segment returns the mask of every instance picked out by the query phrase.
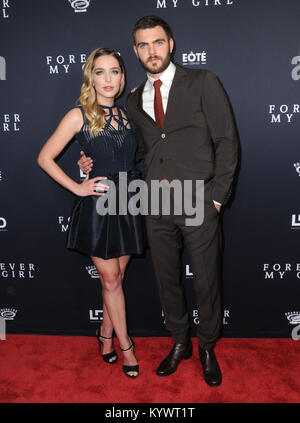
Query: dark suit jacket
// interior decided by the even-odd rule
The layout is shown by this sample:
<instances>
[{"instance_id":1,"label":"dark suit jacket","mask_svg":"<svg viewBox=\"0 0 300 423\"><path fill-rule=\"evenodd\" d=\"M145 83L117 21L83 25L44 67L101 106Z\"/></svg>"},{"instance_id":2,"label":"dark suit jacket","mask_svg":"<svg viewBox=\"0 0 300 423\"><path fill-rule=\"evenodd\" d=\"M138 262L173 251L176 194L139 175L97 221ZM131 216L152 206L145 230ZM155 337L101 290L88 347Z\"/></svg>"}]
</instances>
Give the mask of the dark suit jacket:
<instances>
[{"instance_id":1,"label":"dark suit jacket","mask_svg":"<svg viewBox=\"0 0 300 423\"><path fill-rule=\"evenodd\" d=\"M176 65L176 70L173 82L170 90L163 128L161 129L156 123L142 108L142 93L146 81L127 97L127 112L139 140L139 145L137 153L137 160L144 159L144 170L145 178L148 183L154 179L162 180L164 170L169 181L174 179L185 180L196 180L213 181L212 199L225 205L230 195L235 170L238 158L238 143L231 108L224 90L215 74L207 70L189 69Z\"/></svg>"}]
</instances>

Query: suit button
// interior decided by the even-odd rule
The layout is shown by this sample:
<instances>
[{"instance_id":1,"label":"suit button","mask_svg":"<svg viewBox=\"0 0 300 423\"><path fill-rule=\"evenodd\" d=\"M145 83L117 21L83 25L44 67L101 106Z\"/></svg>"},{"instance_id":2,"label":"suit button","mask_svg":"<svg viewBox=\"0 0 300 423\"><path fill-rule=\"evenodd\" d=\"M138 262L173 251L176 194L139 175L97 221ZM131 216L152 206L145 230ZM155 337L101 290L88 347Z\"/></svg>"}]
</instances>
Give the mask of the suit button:
<instances>
[{"instance_id":1,"label":"suit button","mask_svg":"<svg viewBox=\"0 0 300 423\"><path fill-rule=\"evenodd\" d=\"M166 134L164 133L162 133L161 136L162 139L165 139L166 138Z\"/></svg>"},{"instance_id":2,"label":"suit button","mask_svg":"<svg viewBox=\"0 0 300 423\"><path fill-rule=\"evenodd\" d=\"M161 158L159 159L160 163L163 163L164 160Z\"/></svg>"}]
</instances>

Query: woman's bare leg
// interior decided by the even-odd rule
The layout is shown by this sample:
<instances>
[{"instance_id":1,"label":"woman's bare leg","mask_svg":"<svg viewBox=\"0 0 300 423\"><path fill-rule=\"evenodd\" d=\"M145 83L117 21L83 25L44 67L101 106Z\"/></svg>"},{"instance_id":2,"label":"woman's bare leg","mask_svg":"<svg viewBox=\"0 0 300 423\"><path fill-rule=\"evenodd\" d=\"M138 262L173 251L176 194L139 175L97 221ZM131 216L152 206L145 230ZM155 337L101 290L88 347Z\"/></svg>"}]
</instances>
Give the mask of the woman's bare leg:
<instances>
[{"instance_id":1,"label":"woman's bare leg","mask_svg":"<svg viewBox=\"0 0 300 423\"><path fill-rule=\"evenodd\" d=\"M113 332L113 326L108 313L106 305L104 299L103 300L103 316L101 328L101 333L104 337L109 338L112 336ZM119 263L121 274L122 282L123 280L127 265L130 259L130 255L119 256ZM108 339L108 340L102 338L103 346L103 354L106 354L112 352L113 348L113 340ZM110 359L111 362L115 360L113 357L112 359ZM102 280L100 275L99 276L102 284Z\"/></svg>"},{"instance_id":2,"label":"woman's bare leg","mask_svg":"<svg viewBox=\"0 0 300 423\"><path fill-rule=\"evenodd\" d=\"M105 305L106 314L102 319L109 317L110 323L114 329L119 340L120 345L124 350L130 346L130 341L128 336L126 319L125 300L122 285L122 280L129 258L130 257L122 256L119 258L107 259L107 260L97 257L91 257L97 269L102 285L102 291L103 301ZM132 349L123 353L124 357L124 364L129 366L138 364ZM106 321L107 328L112 328ZM135 375L137 372L130 372L129 374ZM106 336L103 332L102 336Z\"/></svg>"}]
</instances>

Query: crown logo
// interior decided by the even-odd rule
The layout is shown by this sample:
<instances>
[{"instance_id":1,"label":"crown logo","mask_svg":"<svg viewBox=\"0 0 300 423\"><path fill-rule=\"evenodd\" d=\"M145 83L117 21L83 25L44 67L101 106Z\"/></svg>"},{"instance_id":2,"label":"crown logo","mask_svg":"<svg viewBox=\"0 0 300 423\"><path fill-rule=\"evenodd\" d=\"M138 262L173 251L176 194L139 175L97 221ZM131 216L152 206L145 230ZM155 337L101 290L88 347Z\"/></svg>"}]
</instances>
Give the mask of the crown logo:
<instances>
[{"instance_id":1,"label":"crown logo","mask_svg":"<svg viewBox=\"0 0 300 423\"><path fill-rule=\"evenodd\" d=\"M86 12L88 7L89 7L90 1L91 0L69 0L69 1L75 12Z\"/></svg>"},{"instance_id":2,"label":"crown logo","mask_svg":"<svg viewBox=\"0 0 300 423\"><path fill-rule=\"evenodd\" d=\"M290 312L285 313L286 317L290 324L296 325L300 324L300 312L294 311Z\"/></svg>"},{"instance_id":3,"label":"crown logo","mask_svg":"<svg viewBox=\"0 0 300 423\"><path fill-rule=\"evenodd\" d=\"M86 266L86 269L89 274L91 277L92 278L99 278L99 275L95 266Z\"/></svg>"},{"instance_id":4,"label":"crown logo","mask_svg":"<svg viewBox=\"0 0 300 423\"><path fill-rule=\"evenodd\" d=\"M4 309L0 309L0 316L6 320L13 320L16 315L17 311L16 309L12 309L6 308Z\"/></svg>"}]
</instances>

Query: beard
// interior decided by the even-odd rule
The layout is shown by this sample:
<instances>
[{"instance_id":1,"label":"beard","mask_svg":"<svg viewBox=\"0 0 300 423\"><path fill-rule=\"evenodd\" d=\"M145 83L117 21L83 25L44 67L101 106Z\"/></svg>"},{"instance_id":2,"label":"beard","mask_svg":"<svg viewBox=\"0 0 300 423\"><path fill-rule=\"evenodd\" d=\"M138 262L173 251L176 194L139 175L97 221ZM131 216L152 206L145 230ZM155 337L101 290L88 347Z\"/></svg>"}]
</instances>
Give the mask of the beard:
<instances>
[{"instance_id":1,"label":"beard","mask_svg":"<svg viewBox=\"0 0 300 423\"><path fill-rule=\"evenodd\" d=\"M139 57L139 61L142 67L148 72L152 74L158 74L164 72L164 71L169 65L171 60L171 56L170 51L167 56L163 59L162 57L154 55L149 57L146 61L142 61ZM158 59L161 61L160 66L157 62L153 65L151 65L151 61L149 64L149 60L154 58Z\"/></svg>"}]
</instances>

